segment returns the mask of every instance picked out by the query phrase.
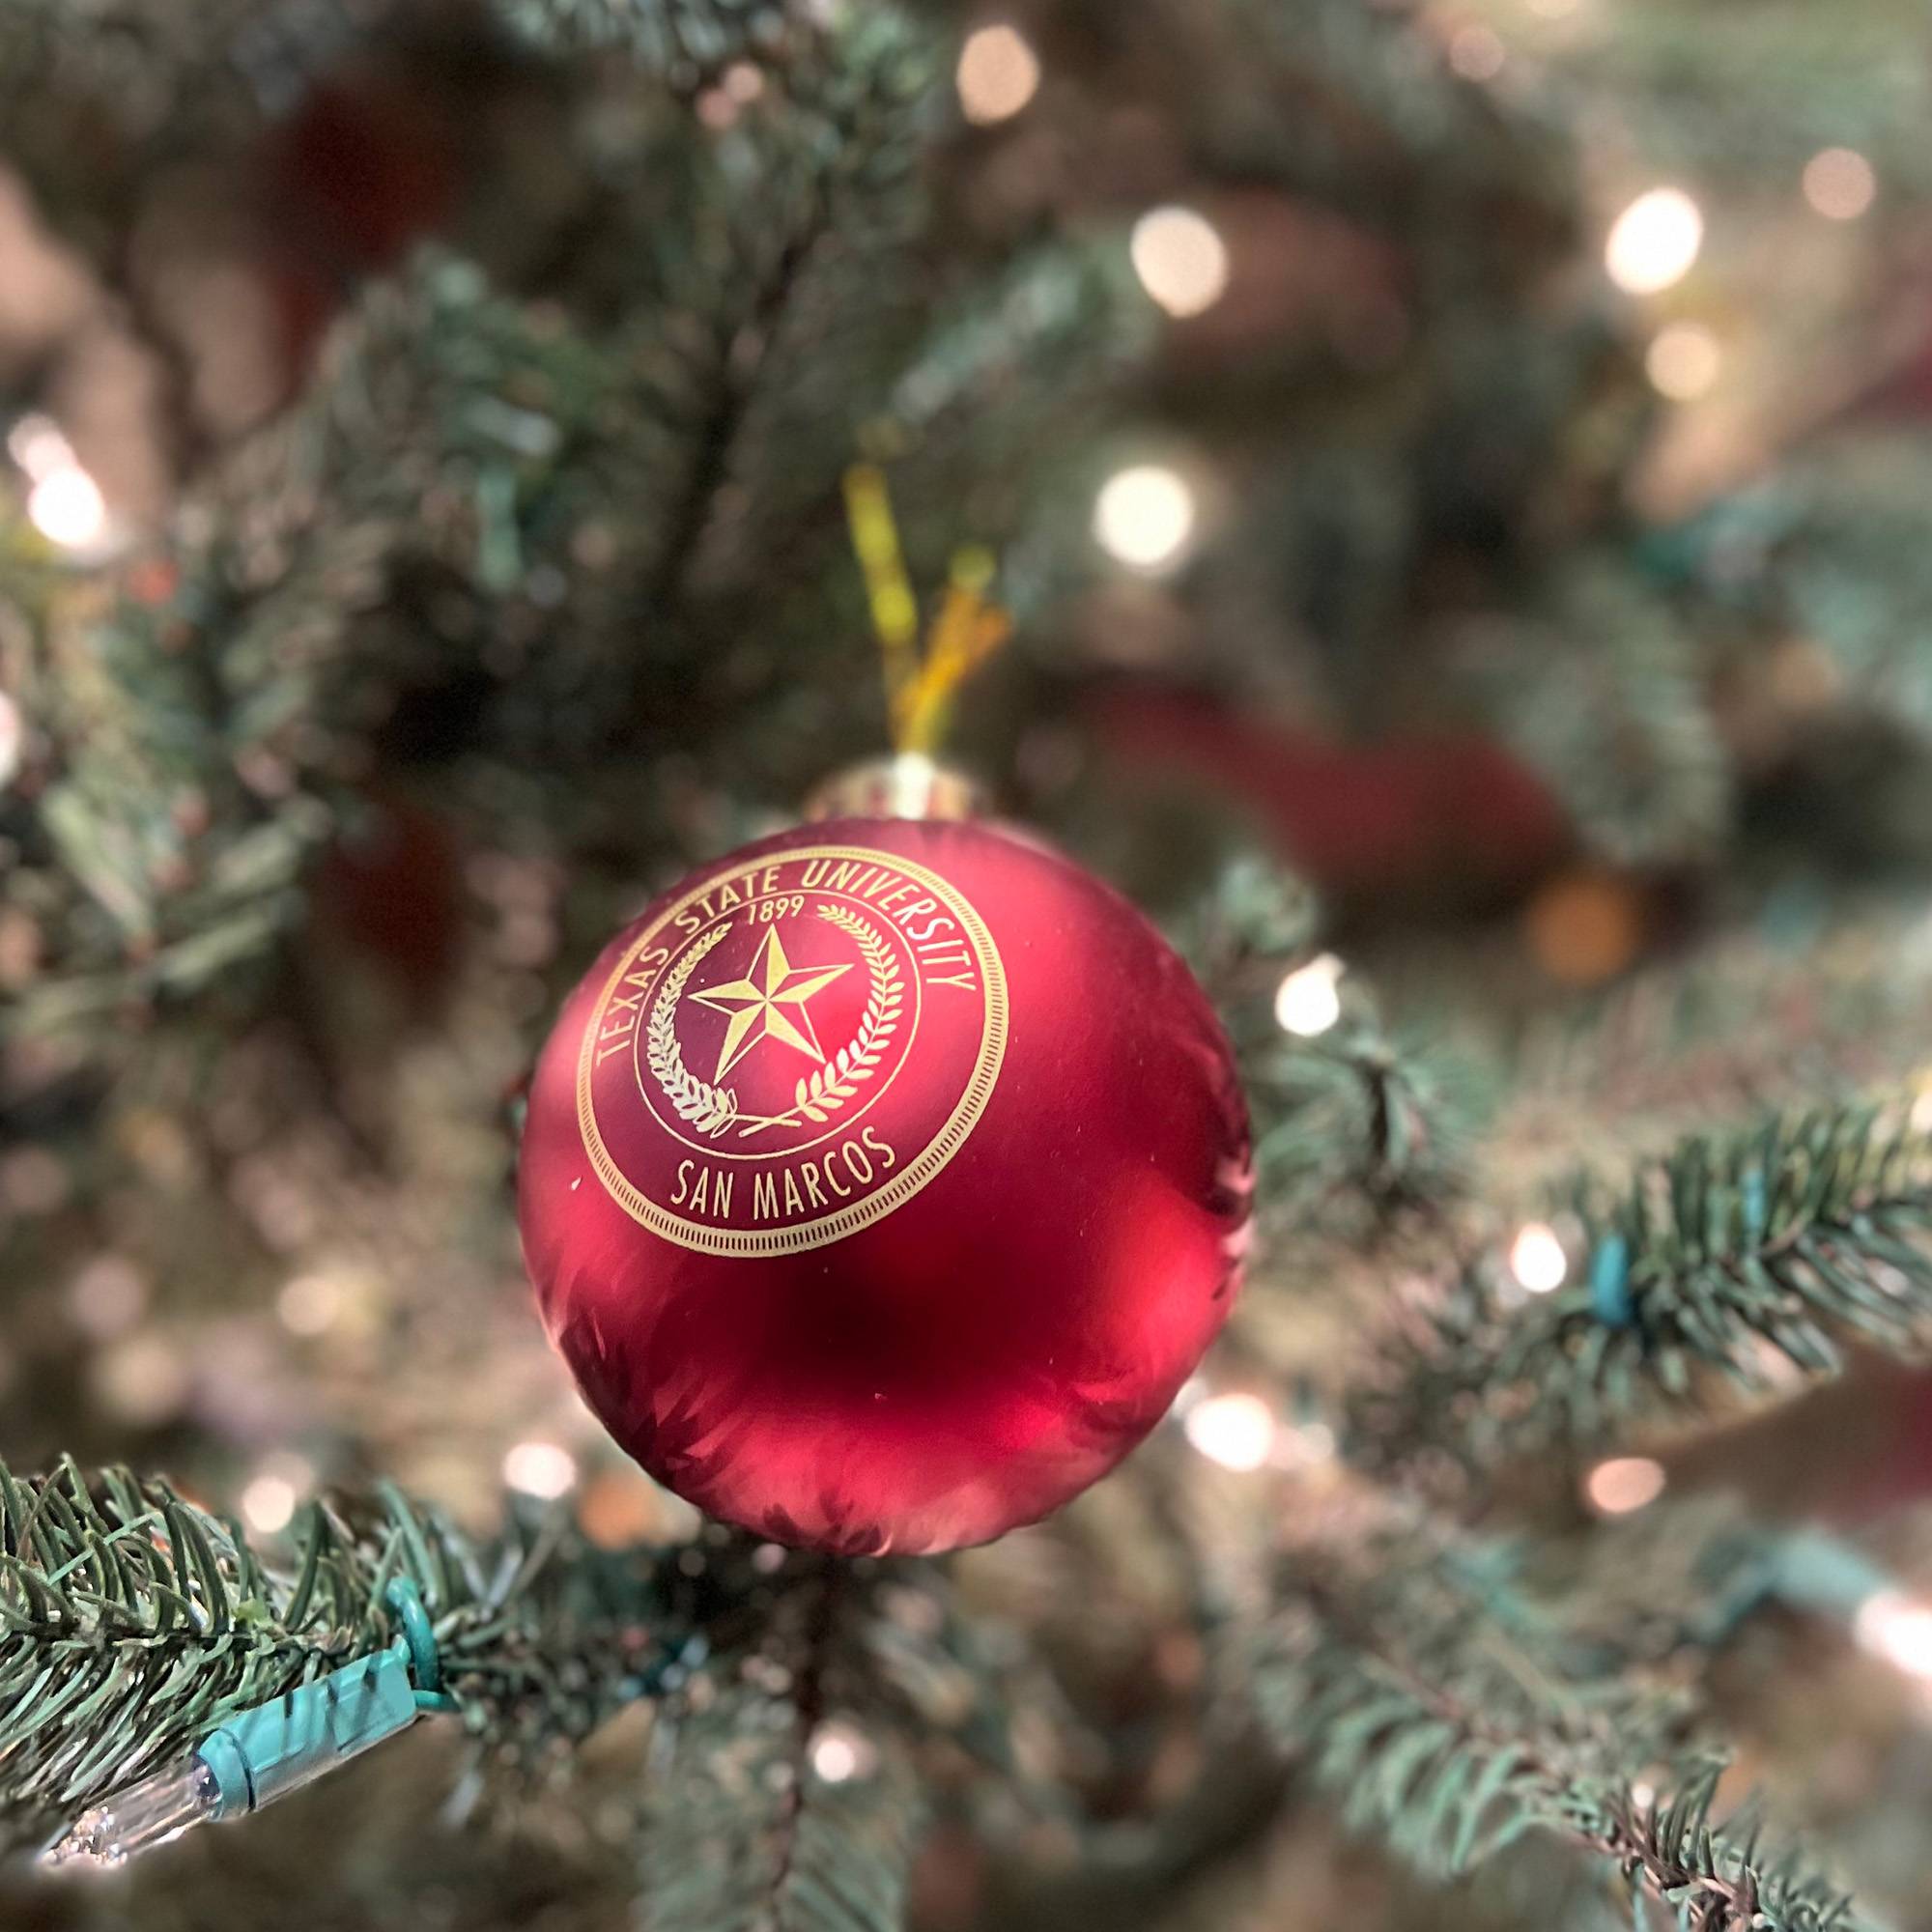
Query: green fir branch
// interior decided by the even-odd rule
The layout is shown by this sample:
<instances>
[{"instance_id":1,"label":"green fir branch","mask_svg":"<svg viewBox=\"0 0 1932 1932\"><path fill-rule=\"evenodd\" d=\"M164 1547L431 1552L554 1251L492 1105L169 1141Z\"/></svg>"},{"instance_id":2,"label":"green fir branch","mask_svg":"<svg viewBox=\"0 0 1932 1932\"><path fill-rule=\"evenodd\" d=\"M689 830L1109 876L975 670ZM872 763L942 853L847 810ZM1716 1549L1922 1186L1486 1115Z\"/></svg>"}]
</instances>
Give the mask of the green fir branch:
<instances>
[{"instance_id":1,"label":"green fir branch","mask_svg":"<svg viewBox=\"0 0 1932 1932\"><path fill-rule=\"evenodd\" d=\"M1673 605L1634 581L1620 555L1584 554L1567 561L1564 571L1523 595L1507 618L1491 616L1463 626L1451 646L1452 674L1476 696L1499 734L1547 779L1591 850L1618 864L1663 866L1708 856L1728 833L1731 812L1729 754L1718 728L1699 638Z\"/></svg>"},{"instance_id":2,"label":"green fir branch","mask_svg":"<svg viewBox=\"0 0 1932 1932\"><path fill-rule=\"evenodd\" d=\"M1205 887L1162 922L1164 930L1216 1002L1238 1008L1237 1018L1257 1011L1293 955L1313 948L1320 923L1320 904L1308 884L1269 858L1241 848L1215 867Z\"/></svg>"},{"instance_id":3,"label":"green fir branch","mask_svg":"<svg viewBox=\"0 0 1932 1932\"><path fill-rule=\"evenodd\" d=\"M712 73L732 60L767 56L810 27L810 12L793 0L492 0L496 14L516 36L550 54L573 54L608 48L619 49L651 71L675 78Z\"/></svg>"},{"instance_id":4,"label":"green fir branch","mask_svg":"<svg viewBox=\"0 0 1932 1932\"><path fill-rule=\"evenodd\" d=\"M723 1537L693 1548L603 1553L558 1523L478 1543L387 1486L372 1495L307 1509L286 1561L267 1559L231 1521L186 1501L166 1483L111 1468L87 1477L69 1460L44 1480L22 1480L0 1468L0 1850L32 1842L190 1749L227 1719L392 1643L397 1634L384 1601L389 1580L413 1581L435 1625L445 1687L472 1733L517 1751L584 1735L619 1707L674 1680L713 1632L743 1618L747 1605L785 1580L753 1569L749 1548Z\"/></svg>"},{"instance_id":5,"label":"green fir branch","mask_svg":"<svg viewBox=\"0 0 1932 1932\"><path fill-rule=\"evenodd\" d=\"M1573 1184L1569 1206L1582 1232L1583 1264L1557 1293L1525 1300L1492 1255L1470 1264L1435 1303L1413 1311L1354 1407L1356 1452L1383 1465L1447 1448L1472 1467L1552 1444L1586 1449L1627 1424L1680 1406L1702 1406L1726 1389L1760 1393L1780 1378L1835 1376L1852 1341L1910 1359L1923 1350L1932 1305L1932 1142L1892 1111L1849 1106L1684 1139L1669 1155L1640 1166L1626 1189L1613 1193L1586 1178Z\"/></svg>"},{"instance_id":6,"label":"green fir branch","mask_svg":"<svg viewBox=\"0 0 1932 1932\"><path fill-rule=\"evenodd\" d=\"M1497 1620L1489 1572L1452 1545L1421 1556L1373 1537L1370 1557L1345 1581L1301 1559L1285 1588L1286 1605L1264 1638L1253 1682L1267 1731L1340 1800L1346 1825L1378 1834L1429 1877L1467 1873L1535 1833L1603 1861L1635 1894L1667 1906L1694 1932L1846 1932L1860 1922L1849 1899L1791 1852L1771 1849L1749 1812L1716 1813L1720 1764L1686 1734L1682 1706L1633 1686L1622 1672L1597 1679L1564 1675L1561 1637L1530 1619Z\"/></svg>"},{"instance_id":7,"label":"green fir branch","mask_svg":"<svg viewBox=\"0 0 1932 1932\"><path fill-rule=\"evenodd\" d=\"M593 768L609 757L614 719L635 742L659 716L665 680L690 703L689 664L702 653L693 607L742 575L767 603L780 533L720 530L720 497L782 471L791 522L824 522L799 494L836 504L838 475L856 446L853 413L819 423L811 446L777 398L826 386L817 353L867 283L850 262L881 237L900 247L923 198L912 161L930 64L927 42L885 15L854 26L831 62L725 136L659 93L643 121L632 219L640 231L620 313L605 326L559 327L556 307L505 296L473 264L426 248L400 276L364 292L303 405L209 475L170 534L166 566L143 556L82 596L71 590L37 603L26 708L43 744L42 847L0 889L31 910L45 942L46 969L5 1020L9 1031L83 1034L109 1054L128 1031L101 1023L244 982L304 916L306 878L350 813L375 740L401 694L482 683L496 693L483 753L519 771ZM583 547L608 544L613 503L637 533L621 552L586 567ZM485 668L485 641L520 639L514 670Z\"/></svg>"},{"instance_id":8,"label":"green fir branch","mask_svg":"<svg viewBox=\"0 0 1932 1932\"><path fill-rule=\"evenodd\" d=\"M1257 1190L1265 1217L1286 1227L1322 1226L1350 1237L1364 1236L1408 1213L1437 1209L1463 1190L1483 1102L1469 1065L1432 1044L1392 1036L1369 1013L1357 1011L1312 1040L1276 1036L1262 1053L1244 1057L1244 1072L1256 1125Z\"/></svg>"},{"instance_id":9,"label":"green fir branch","mask_svg":"<svg viewBox=\"0 0 1932 1932\"><path fill-rule=\"evenodd\" d=\"M644 1838L640 1892L644 1932L897 1932L904 1919L907 1879L923 1808L906 1745L864 1665L865 1654L853 1641L861 1621L847 1573L828 1568L780 1605L753 1647L720 1660L668 1707Z\"/></svg>"}]
</instances>

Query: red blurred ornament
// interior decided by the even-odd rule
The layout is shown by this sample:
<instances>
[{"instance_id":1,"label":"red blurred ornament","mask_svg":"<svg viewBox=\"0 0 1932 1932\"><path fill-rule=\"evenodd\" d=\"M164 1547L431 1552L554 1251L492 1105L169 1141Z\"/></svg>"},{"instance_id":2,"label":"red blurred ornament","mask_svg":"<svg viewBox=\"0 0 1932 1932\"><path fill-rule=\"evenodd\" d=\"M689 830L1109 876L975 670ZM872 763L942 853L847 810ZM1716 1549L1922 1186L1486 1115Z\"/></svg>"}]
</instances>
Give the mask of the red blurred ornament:
<instances>
[{"instance_id":1,"label":"red blurred ornament","mask_svg":"<svg viewBox=\"0 0 1932 1932\"><path fill-rule=\"evenodd\" d=\"M287 381L292 389L357 279L397 266L412 245L447 225L461 200L466 161L460 120L434 69L401 63L355 62L316 82L254 156L254 180L263 217L264 269L278 310Z\"/></svg>"},{"instance_id":2,"label":"red blurred ornament","mask_svg":"<svg viewBox=\"0 0 1932 1932\"><path fill-rule=\"evenodd\" d=\"M1574 842L1575 831L1546 782L1504 745L1471 731L1451 728L1395 733L1369 744L1350 745L1296 725L1248 716L1158 687L1109 692L1098 700L1097 718L1112 750L1137 772L1163 765L1196 774L1251 806L1266 821L1294 868L1333 897L1359 900L1449 894L1466 900L1519 893L1548 873Z\"/></svg>"},{"instance_id":3,"label":"red blurred ornament","mask_svg":"<svg viewBox=\"0 0 1932 1932\"><path fill-rule=\"evenodd\" d=\"M1229 1311L1249 1207L1248 1128L1227 1040L1188 971L1133 906L1047 847L980 823L846 819L803 827L749 847L688 880L616 937L567 1003L532 1081L519 1179L524 1248L549 1330L597 1415L652 1474L704 1511L774 1539L850 1552L936 1550L982 1541L1046 1514L1113 1466L1159 1418Z\"/></svg>"},{"instance_id":4,"label":"red blurred ornament","mask_svg":"<svg viewBox=\"0 0 1932 1932\"><path fill-rule=\"evenodd\" d=\"M423 805L396 794L367 798L364 820L330 847L318 869L311 897L312 934L329 953L340 939L356 958L373 961L420 1017L433 1013L446 998L460 964L464 932L463 850L452 826ZM326 972L340 964L339 956L321 961Z\"/></svg>"}]
</instances>

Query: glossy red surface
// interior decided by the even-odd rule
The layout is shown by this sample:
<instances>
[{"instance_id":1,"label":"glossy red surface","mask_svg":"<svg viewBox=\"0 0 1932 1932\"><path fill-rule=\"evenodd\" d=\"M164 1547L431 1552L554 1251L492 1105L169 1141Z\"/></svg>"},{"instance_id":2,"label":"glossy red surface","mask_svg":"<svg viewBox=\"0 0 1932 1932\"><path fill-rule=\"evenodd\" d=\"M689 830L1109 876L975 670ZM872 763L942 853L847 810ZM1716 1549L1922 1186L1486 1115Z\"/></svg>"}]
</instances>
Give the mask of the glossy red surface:
<instances>
[{"instance_id":1,"label":"glossy red surface","mask_svg":"<svg viewBox=\"0 0 1932 1932\"><path fill-rule=\"evenodd\" d=\"M1110 1468L1156 1422L1228 1312L1248 1208L1248 1125L1225 1037L1186 969L1134 907L1045 846L983 824L895 820L810 825L749 848L686 882L614 940L565 1006L533 1080L519 1179L525 1251L550 1333L604 1424L656 1477L707 1512L777 1540L851 1551L935 1550L984 1540L1046 1513Z\"/></svg>"}]
</instances>

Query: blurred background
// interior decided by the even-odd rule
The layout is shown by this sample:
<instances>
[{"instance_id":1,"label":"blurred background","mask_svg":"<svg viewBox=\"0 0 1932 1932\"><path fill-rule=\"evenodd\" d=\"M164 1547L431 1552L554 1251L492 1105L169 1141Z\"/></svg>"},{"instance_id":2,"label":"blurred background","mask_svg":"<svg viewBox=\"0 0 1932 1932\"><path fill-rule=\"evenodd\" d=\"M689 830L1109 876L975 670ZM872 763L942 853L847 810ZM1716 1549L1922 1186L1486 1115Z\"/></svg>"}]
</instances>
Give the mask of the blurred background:
<instances>
[{"instance_id":1,"label":"blurred background","mask_svg":"<svg viewBox=\"0 0 1932 1932\"><path fill-rule=\"evenodd\" d=\"M1509 1925L1551 1909L1498 1883L1438 1893L1245 1760L1203 1797L1204 1577L1227 1578L1341 1489L1336 1437L1375 1323L1470 1242L1496 1248L1526 1293L1561 1284L1577 1256L1550 1192L1578 1165L1614 1174L1691 1126L1885 1092L1932 1125L1932 31L1907 0L1157 0L889 8L830 0L10 0L0 49L0 1457L161 1468L275 1549L312 1489L390 1477L475 1529L567 1499L594 1547L679 1543L696 1523L606 1440L544 1345L520 1270L511 1197L519 1088L559 998L616 926L694 864L793 819L814 783L887 746L886 707L840 479L862 458L886 473L914 582L936 595L962 545L990 549L1015 638L960 699L948 749L1000 803L1138 897L1191 952L1246 1057L1263 1146L1262 1233L1243 1307L1185 1416L1066 1515L956 1565L974 1617L1054 1683L1020 1756L1079 1813L1162 1847L1138 1867L1085 1857L1064 1815L961 1796L912 1871L912 1922L926 1927ZM428 1729L242 1832L201 1833L100 1889L0 1877L9 1926L586 1927L629 1922L643 1720L481 1789L459 1744ZM1740 1427L1636 1444L1638 1464L1505 1472L1458 1509L1520 1508L1551 1548L1655 1500L1819 1521L1904 1578L1931 1564L1932 1395L1913 1371L1853 1364L1849 1379ZM1774 1617L1711 1667L1744 1761L1895 1923L1932 1924L1926 1710L1897 1660Z\"/></svg>"}]
</instances>

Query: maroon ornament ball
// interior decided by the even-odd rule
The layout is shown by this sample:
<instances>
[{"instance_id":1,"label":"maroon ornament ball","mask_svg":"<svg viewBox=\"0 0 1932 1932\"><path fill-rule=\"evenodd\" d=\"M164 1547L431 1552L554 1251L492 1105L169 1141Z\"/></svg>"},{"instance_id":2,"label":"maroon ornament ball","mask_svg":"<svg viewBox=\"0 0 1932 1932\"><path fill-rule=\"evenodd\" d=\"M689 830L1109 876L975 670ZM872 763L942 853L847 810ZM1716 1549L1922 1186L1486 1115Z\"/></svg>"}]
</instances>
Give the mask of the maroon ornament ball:
<instances>
[{"instance_id":1,"label":"maroon ornament ball","mask_svg":"<svg viewBox=\"0 0 1932 1932\"><path fill-rule=\"evenodd\" d=\"M851 1553L937 1550L983 1541L1045 1515L1111 1468L1158 1420L1226 1317L1236 1287L1251 1191L1246 1112L1223 1032L1185 966L1131 904L1048 847L979 822L846 819L808 825L746 848L681 884L615 938L567 1002L534 1073L521 1154L520 1213L525 1251L550 1334L605 1427L658 1480L707 1513L777 1541Z\"/></svg>"}]
</instances>

